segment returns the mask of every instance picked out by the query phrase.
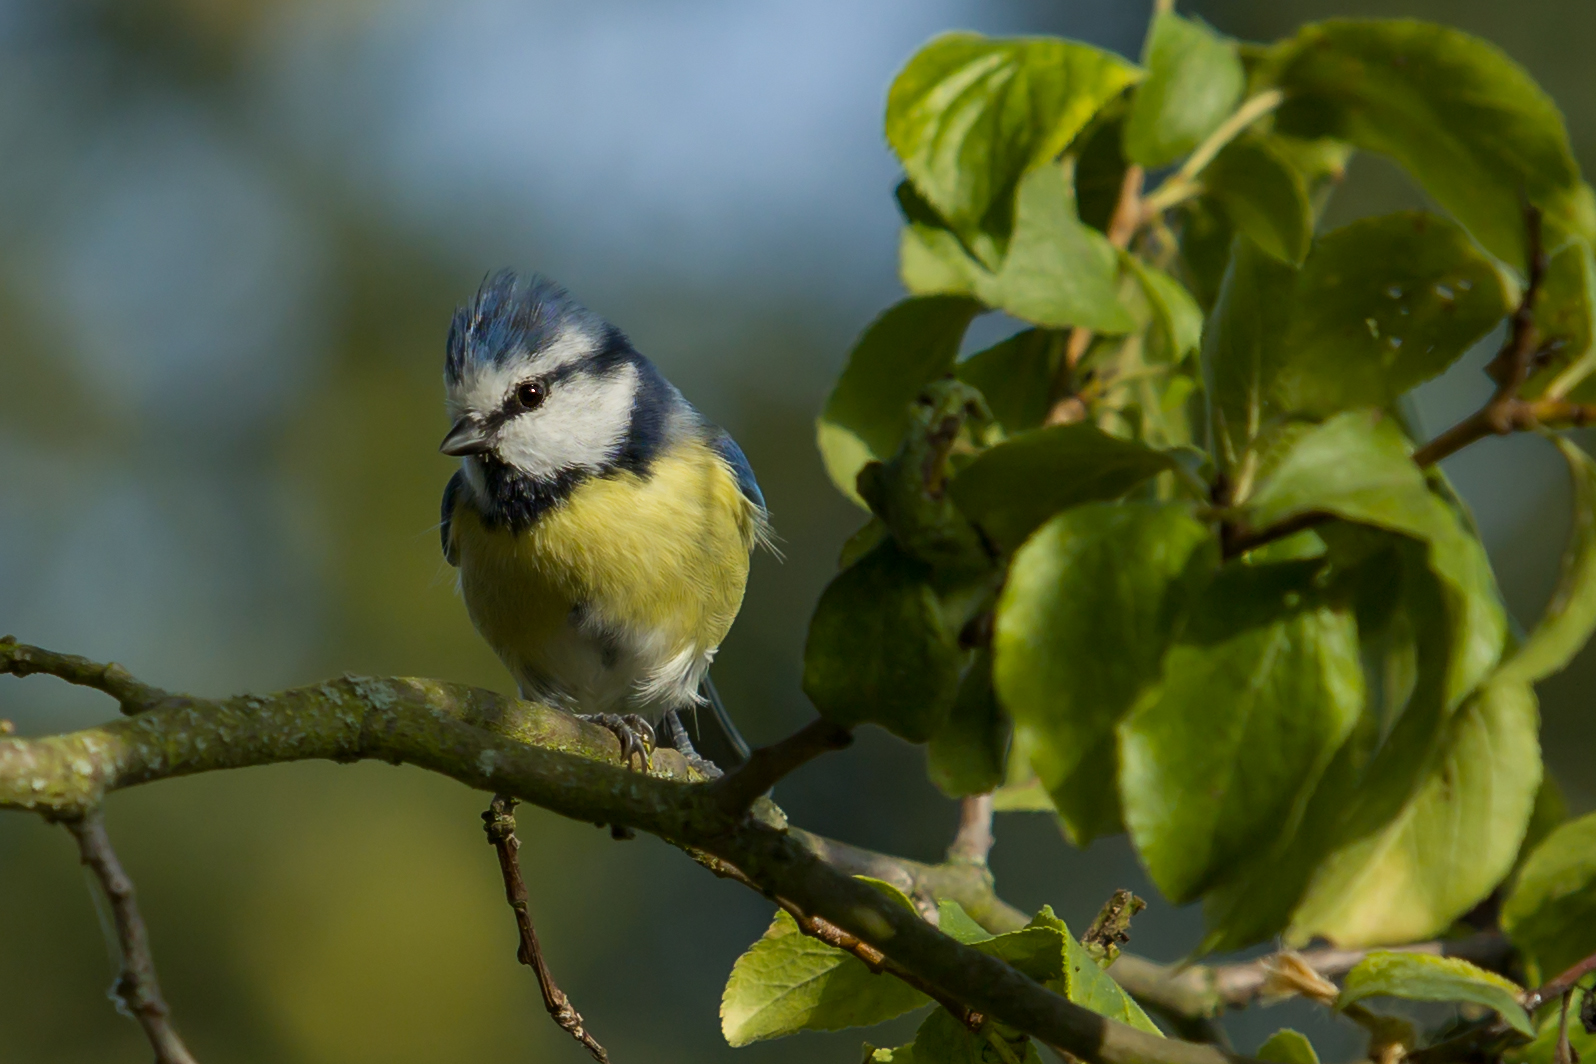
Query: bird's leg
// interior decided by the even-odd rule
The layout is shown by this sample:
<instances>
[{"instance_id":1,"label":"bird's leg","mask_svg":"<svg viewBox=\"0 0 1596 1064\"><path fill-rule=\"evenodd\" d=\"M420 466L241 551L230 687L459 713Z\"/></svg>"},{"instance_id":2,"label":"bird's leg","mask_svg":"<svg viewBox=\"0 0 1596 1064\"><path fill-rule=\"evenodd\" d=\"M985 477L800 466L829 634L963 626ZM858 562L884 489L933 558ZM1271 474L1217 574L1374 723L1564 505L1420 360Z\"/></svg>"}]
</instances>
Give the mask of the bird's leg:
<instances>
[{"instance_id":1,"label":"bird's leg","mask_svg":"<svg viewBox=\"0 0 1596 1064\"><path fill-rule=\"evenodd\" d=\"M598 724L611 731L619 741L623 762L627 767L631 768L634 754L641 756L645 772L651 767L651 753L657 746L654 729L645 719L636 714L619 715L608 713L594 714L577 714L578 719Z\"/></svg>"},{"instance_id":2,"label":"bird's leg","mask_svg":"<svg viewBox=\"0 0 1596 1064\"><path fill-rule=\"evenodd\" d=\"M721 769L711 761L699 755L692 743L688 731L680 719L677 710L673 708L665 711L659 730L661 738L680 753L690 766L711 779L719 778L723 774Z\"/></svg>"}]
</instances>

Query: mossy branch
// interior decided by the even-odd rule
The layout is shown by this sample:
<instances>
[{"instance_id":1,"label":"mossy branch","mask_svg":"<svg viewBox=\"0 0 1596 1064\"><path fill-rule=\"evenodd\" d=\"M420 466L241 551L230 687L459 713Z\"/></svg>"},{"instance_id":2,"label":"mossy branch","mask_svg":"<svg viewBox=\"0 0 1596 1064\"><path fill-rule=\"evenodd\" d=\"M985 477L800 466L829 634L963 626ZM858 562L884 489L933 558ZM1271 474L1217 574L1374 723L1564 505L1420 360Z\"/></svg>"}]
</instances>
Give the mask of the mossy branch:
<instances>
[{"instance_id":1,"label":"mossy branch","mask_svg":"<svg viewBox=\"0 0 1596 1064\"><path fill-rule=\"evenodd\" d=\"M490 793L505 793L573 819L645 830L682 847L714 855L738 869L755 890L852 934L946 997L1095 1064L1224 1064L1241 1059L1209 1045L1162 1039L1093 1013L1055 994L1005 963L957 942L824 859L847 852L790 829L768 799L756 803L752 815L734 819L675 751L658 751L649 774L622 769L618 741L607 731L552 708L510 699L480 689L425 679L348 677L270 695L214 699L177 697L131 680L124 671L8 641L0 643L0 673L47 673L108 691L135 709L135 716L80 731L38 738L0 738L0 807L33 811L54 819L81 818L114 790L177 776L306 759L376 760L417 765Z\"/></svg>"}]
</instances>

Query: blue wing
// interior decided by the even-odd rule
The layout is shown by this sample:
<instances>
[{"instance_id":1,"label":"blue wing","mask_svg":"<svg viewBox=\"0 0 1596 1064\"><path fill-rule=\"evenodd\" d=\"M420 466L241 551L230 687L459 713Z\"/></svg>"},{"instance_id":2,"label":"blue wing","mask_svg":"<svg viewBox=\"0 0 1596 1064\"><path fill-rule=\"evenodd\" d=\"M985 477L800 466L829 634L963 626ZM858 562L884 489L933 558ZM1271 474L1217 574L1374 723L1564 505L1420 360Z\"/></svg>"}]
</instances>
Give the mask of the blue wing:
<instances>
[{"instance_id":1,"label":"blue wing","mask_svg":"<svg viewBox=\"0 0 1596 1064\"><path fill-rule=\"evenodd\" d=\"M763 510L767 506L750 464L738 444L722 429L715 433L709 441L711 447L732 469L739 488L743 495Z\"/></svg>"},{"instance_id":2,"label":"blue wing","mask_svg":"<svg viewBox=\"0 0 1596 1064\"><path fill-rule=\"evenodd\" d=\"M450 565L458 567L458 554L451 549L450 534L452 517L458 494L465 489L464 470L457 470L447 483L442 496L440 532L441 544L444 556Z\"/></svg>"}]
</instances>

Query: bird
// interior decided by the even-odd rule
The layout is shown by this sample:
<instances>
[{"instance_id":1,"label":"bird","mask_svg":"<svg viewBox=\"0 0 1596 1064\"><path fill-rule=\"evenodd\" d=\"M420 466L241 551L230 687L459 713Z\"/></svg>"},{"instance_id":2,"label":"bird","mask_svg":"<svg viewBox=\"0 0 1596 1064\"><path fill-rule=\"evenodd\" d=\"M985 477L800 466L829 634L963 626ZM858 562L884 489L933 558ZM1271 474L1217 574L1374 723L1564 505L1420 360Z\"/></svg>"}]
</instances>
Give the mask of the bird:
<instances>
[{"instance_id":1,"label":"bird","mask_svg":"<svg viewBox=\"0 0 1596 1064\"><path fill-rule=\"evenodd\" d=\"M443 491L440 531L444 556L458 571L458 587L473 625L512 674L522 697L562 708L616 733L628 767L639 753L645 769L661 735L711 776L746 759L749 751L709 679L709 667L742 605L753 550L774 545L766 502L746 456L729 434L707 421L621 332L549 279L502 270L485 278L472 300L454 313L446 345L444 384L451 425L439 450L461 462ZM701 757L680 717L689 709L707 753ZM707 706L713 730L696 717Z\"/></svg>"}]
</instances>

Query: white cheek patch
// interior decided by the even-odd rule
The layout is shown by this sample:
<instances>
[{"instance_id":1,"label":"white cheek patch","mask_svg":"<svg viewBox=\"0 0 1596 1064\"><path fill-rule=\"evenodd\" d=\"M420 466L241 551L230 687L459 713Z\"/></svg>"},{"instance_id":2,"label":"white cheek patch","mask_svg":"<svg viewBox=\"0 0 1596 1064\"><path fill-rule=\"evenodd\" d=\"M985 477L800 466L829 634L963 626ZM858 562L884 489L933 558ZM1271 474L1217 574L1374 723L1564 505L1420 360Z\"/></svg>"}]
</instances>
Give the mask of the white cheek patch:
<instances>
[{"instance_id":1,"label":"white cheek patch","mask_svg":"<svg viewBox=\"0 0 1596 1064\"><path fill-rule=\"evenodd\" d=\"M501 460L532 477L546 479L568 471L599 471L621 451L629 429L638 378L636 366L625 364L602 376L578 372L554 384L542 407L511 418L500 431L496 450Z\"/></svg>"}]
</instances>

